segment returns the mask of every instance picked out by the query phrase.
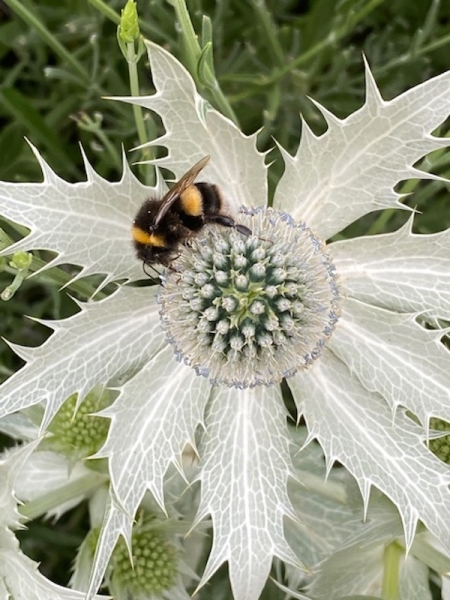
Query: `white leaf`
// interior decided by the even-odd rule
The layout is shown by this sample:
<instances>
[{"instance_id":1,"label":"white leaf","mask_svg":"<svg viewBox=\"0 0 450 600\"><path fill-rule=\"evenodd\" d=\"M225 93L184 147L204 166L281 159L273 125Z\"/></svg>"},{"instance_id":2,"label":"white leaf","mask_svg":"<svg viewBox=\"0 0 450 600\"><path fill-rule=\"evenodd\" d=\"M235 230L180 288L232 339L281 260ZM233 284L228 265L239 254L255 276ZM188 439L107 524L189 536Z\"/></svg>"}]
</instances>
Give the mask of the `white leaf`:
<instances>
[{"instance_id":1,"label":"white leaf","mask_svg":"<svg viewBox=\"0 0 450 600\"><path fill-rule=\"evenodd\" d=\"M39 429L28 416L22 413L13 413L0 419L0 431L3 433L16 440L27 441L36 440L39 436Z\"/></svg>"},{"instance_id":2,"label":"white leaf","mask_svg":"<svg viewBox=\"0 0 450 600\"><path fill-rule=\"evenodd\" d=\"M44 577L38 570L38 563L33 562L20 551L17 541L11 532L3 530L0 534L0 580L1 584L0 591L8 590L8 595L2 597L14 600L85 600L85 593L68 589L55 584ZM98 600L107 600L108 596L94 596Z\"/></svg>"},{"instance_id":3,"label":"white leaf","mask_svg":"<svg viewBox=\"0 0 450 600\"><path fill-rule=\"evenodd\" d=\"M7 527L14 528L21 528L20 517L18 509L18 503L15 494L17 482L21 470L38 444L38 439L25 445L4 451L0 457L0 504L1 508L0 519L0 530Z\"/></svg>"},{"instance_id":4,"label":"white leaf","mask_svg":"<svg viewBox=\"0 0 450 600\"><path fill-rule=\"evenodd\" d=\"M181 471L181 454L187 442L194 444L194 433L197 426L203 419L204 408L208 398L210 386L206 379L196 376L192 369L175 362L172 347L168 346L160 352L134 377L122 386L120 394L113 405L99 413L112 419L106 443L94 458L108 457L112 489L112 496L108 505L95 557L88 598L98 589L113 550L120 534L129 542L134 516L148 488L164 511L163 478L172 462Z\"/></svg>"},{"instance_id":5,"label":"white leaf","mask_svg":"<svg viewBox=\"0 0 450 600\"><path fill-rule=\"evenodd\" d=\"M17 497L23 502L29 502L53 491L56 506L46 513L47 517L59 518L64 513L78 505L86 496L82 492L79 496L71 497L68 501L57 503L60 488L70 484L75 485L85 476L95 476L94 472L86 467L83 462L78 462L72 467L64 456L50 451L38 451L31 454L20 470L20 474L17 480L16 487ZM98 474L98 483L104 479Z\"/></svg>"},{"instance_id":6,"label":"white leaf","mask_svg":"<svg viewBox=\"0 0 450 600\"><path fill-rule=\"evenodd\" d=\"M353 509L347 502L344 483L345 479L351 479L350 475L342 470L333 470L326 478L326 467L322 450L318 444L311 443L299 451L307 437L299 435L303 428L294 433L293 458L295 477L289 484L289 496L297 516L297 521L293 521L286 530L286 538L293 550L305 565L310 570L340 545L343 539L348 536L351 521L355 519L355 511L360 517L360 512ZM285 569L290 587L298 587L301 580L305 578L305 572L286 565Z\"/></svg>"},{"instance_id":7,"label":"white leaf","mask_svg":"<svg viewBox=\"0 0 450 600\"><path fill-rule=\"evenodd\" d=\"M403 529L399 515L394 505L378 492L371 499L367 519L363 521L360 514L347 521L348 536L319 566L308 590L316 600L328 600L339 599L354 594L380 594L383 572L383 554L386 546L398 538L402 538Z\"/></svg>"},{"instance_id":8,"label":"white leaf","mask_svg":"<svg viewBox=\"0 0 450 600\"><path fill-rule=\"evenodd\" d=\"M338 460L354 475L360 487L364 501L368 502L370 487L374 485L386 494L398 508L403 521L407 548L411 546L417 522L420 518L446 548L450 549L450 493L448 487L450 480L450 468L439 460L426 448L421 435L421 429L400 412L394 422L390 409L378 394L367 391L351 373L344 364L329 351L325 351L321 360L316 362L312 369L298 374L288 381L298 408L305 418L311 436L317 438L330 462Z\"/></svg>"},{"instance_id":9,"label":"white leaf","mask_svg":"<svg viewBox=\"0 0 450 600\"><path fill-rule=\"evenodd\" d=\"M329 343L329 347L350 369L367 389L380 393L394 410L400 405L407 407L415 413L423 424L427 427L429 416L435 416L450 421L450 353L438 339L443 333L425 329L418 324L411 315L401 315L367 305L356 300L347 299L343 307L342 316L332 338Z\"/></svg>"},{"instance_id":10,"label":"white leaf","mask_svg":"<svg viewBox=\"0 0 450 600\"><path fill-rule=\"evenodd\" d=\"M447 577L442 577L442 600L450 600L450 579Z\"/></svg>"},{"instance_id":11,"label":"white leaf","mask_svg":"<svg viewBox=\"0 0 450 600\"><path fill-rule=\"evenodd\" d=\"M194 371L182 363L175 362L172 348L168 346L160 352L134 377L122 386L120 395L111 406L99 413L112 419L106 443L94 458L108 458L111 481L116 497L126 513L134 515L148 488L152 493L164 511L163 478L170 464L175 464L182 471L181 456L186 443L194 445L195 428L203 421L203 413L209 394L210 384L205 378L196 376Z\"/></svg>"},{"instance_id":12,"label":"white leaf","mask_svg":"<svg viewBox=\"0 0 450 600\"><path fill-rule=\"evenodd\" d=\"M309 591L316 600L335 600L355 594L377 595L381 593L383 574L385 566L384 555L386 546L402 536L402 528L398 513L394 506L378 492L376 502L372 501L366 522L349 522L349 528L353 530L343 544L341 548L331 555L320 565ZM418 562L410 555L406 560L406 571L403 563L400 583L403 588L408 570ZM420 571L420 582L427 583L428 576L423 580L424 571ZM422 594L414 597L422 599ZM400 553L400 545L396 549ZM418 589L422 588L418 581ZM411 552L414 553L415 543ZM424 572L428 573L426 566Z\"/></svg>"},{"instance_id":13,"label":"white leaf","mask_svg":"<svg viewBox=\"0 0 450 600\"><path fill-rule=\"evenodd\" d=\"M134 520L134 515L125 514L118 504L112 491L109 496L107 505L105 511L105 515L99 535L95 552L88 589L85 596L83 595L84 600L94 600L96 592L101 586L105 572L107 568L112 554L120 536L122 536L127 544L129 550L131 551L131 542L132 528Z\"/></svg>"},{"instance_id":14,"label":"white leaf","mask_svg":"<svg viewBox=\"0 0 450 600\"><path fill-rule=\"evenodd\" d=\"M46 249L59 253L45 268L67 263L82 266L82 271L76 278L96 273L106 274L104 284L111 279L142 279L142 267L135 257L132 246L131 225L137 211L144 200L153 195L161 195L162 183L152 189L140 184L124 160L124 172L120 182L110 183L97 175L84 157L88 178L86 182L71 184L58 177L35 149L31 147L41 167L44 177L43 183L14 183L0 182L0 198L3 216L30 229L30 234L15 244L2 251L0 255L7 255L19 250Z\"/></svg>"},{"instance_id":15,"label":"white leaf","mask_svg":"<svg viewBox=\"0 0 450 600\"><path fill-rule=\"evenodd\" d=\"M97 384L105 385L113 378L124 376L140 369L164 344L164 336L159 325L158 310L153 290L149 288L122 288L103 301L83 304L80 312L66 320L47 323L56 331L41 347L27 349L30 362L0 386L2 401L0 407L0 417L46 400L46 411L42 426L45 427L69 395L78 392L81 398Z\"/></svg>"},{"instance_id":16,"label":"white leaf","mask_svg":"<svg viewBox=\"0 0 450 600\"><path fill-rule=\"evenodd\" d=\"M423 564L411 556L401 565L399 586L400 596L400 600L432 600L432 597L429 585L429 569Z\"/></svg>"},{"instance_id":17,"label":"white leaf","mask_svg":"<svg viewBox=\"0 0 450 600\"><path fill-rule=\"evenodd\" d=\"M288 599L290 600L290 598L294 598L298 600L312 600L310 596L306 596L297 592L294 591L286 586L283 585L276 581L274 581L274 583L279 589L283 591L288 595Z\"/></svg>"},{"instance_id":18,"label":"white leaf","mask_svg":"<svg viewBox=\"0 0 450 600\"><path fill-rule=\"evenodd\" d=\"M433 178L432 175L413 169L412 165L432 150L450 145L450 140L436 138L429 135L450 115L450 72L428 80L388 102L382 100L369 69L366 64L366 101L360 109L342 121L322 108L322 113L327 122L328 130L320 137L315 136L304 122L301 141L296 156L292 157L281 148L286 167L275 193L274 206L288 212L296 219L305 221L310 228L323 239L329 238L360 217L372 211L387 208L405 208L398 200L398 195L393 188L401 180L412 178Z\"/></svg>"},{"instance_id":19,"label":"white leaf","mask_svg":"<svg viewBox=\"0 0 450 600\"><path fill-rule=\"evenodd\" d=\"M202 483L202 495L197 519L211 514L214 530L213 546L200 585L204 585L224 561L228 560L231 583L235 600L257 600L269 574L273 555L298 566L299 562L286 542L283 531L283 514L293 515L287 492L287 481L292 471L289 453L289 440L286 429L286 415L279 388L262 388L257 392L249 390L229 390L222 388L212 398L205 422L206 430L200 445L202 460L200 479Z\"/></svg>"},{"instance_id":20,"label":"white leaf","mask_svg":"<svg viewBox=\"0 0 450 600\"><path fill-rule=\"evenodd\" d=\"M321 567L315 580L308 590L314 600L340 600L345 597L354 594L377 595L381 593L381 584L383 572L383 556L384 546L380 544L373 544L360 547L357 552L354 548L333 554Z\"/></svg>"},{"instance_id":21,"label":"white leaf","mask_svg":"<svg viewBox=\"0 0 450 600\"><path fill-rule=\"evenodd\" d=\"M124 97L115 99L139 105L157 112L163 122L166 132L163 136L147 144L151 146L164 146L169 150L168 155L155 161L157 165L170 169L178 180L195 162L210 154L211 160L198 179L217 184L224 193L225 198L236 206L244 205L248 206L263 205L267 202L267 178L263 155L256 150L256 135L247 137L228 119L212 108L197 92L191 76L181 64L169 53L155 44L146 41L152 72L153 82L157 91L153 96L143 97Z\"/></svg>"},{"instance_id":22,"label":"white leaf","mask_svg":"<svg viewBox=\"0 0 450 600\"><path fill-rule=\"evenodd\" d=\"M336 242L328 246L333 257L333 261L339 274L343 294L357 298L371 304L399 312L426 312L429 316L450 320L450 230L430 235L416 235L411 233L412 219L400 229L393 233L357 238Z\"/></svg>"}]
</instances>

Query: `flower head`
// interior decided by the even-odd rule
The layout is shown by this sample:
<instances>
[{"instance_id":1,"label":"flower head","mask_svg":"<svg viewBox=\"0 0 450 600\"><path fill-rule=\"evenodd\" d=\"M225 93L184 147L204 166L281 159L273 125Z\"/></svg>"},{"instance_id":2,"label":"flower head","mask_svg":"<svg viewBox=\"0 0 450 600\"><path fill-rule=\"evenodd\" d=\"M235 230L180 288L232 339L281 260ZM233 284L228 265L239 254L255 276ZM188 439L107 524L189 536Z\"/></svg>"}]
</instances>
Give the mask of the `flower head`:
<instances>
[{"instance_id":1,"label":"flower head","mask_svg":"<svg viewBox=\"0 0 450 600\"><path fill-rule=\"evenodd\" d=\"M239 219L254 234L248 237L234 231L223 231L212 227L183 250L166 276L160 297L162 322L178 354L200 374L210 377L212 383L231 385L242 388L265 384L277 383L309 365L320 356L323 346L335 327L339 311L339 296L334 267L323 243L302 223L296 223L288 215L272 209L242 209Z\"/></svg>"},{"instance_id":2,"label":"flower head","mask_svg":"<svg viewBox=\"0 0 450 600\"><path fill-rule=\"evenodd\" d=\"M430 135L450 115L449 72L385 103L367 67L367 97L362 108L342 121L323 109L329 130L318 138L304 123L301 143L295 157L281 150L286 167L276 189L273 210L267 206L267 168L253 137L247 137L199 96L188 73L169 53L153 44L147 44L157 93L149 97L120 98L159 113L167 133L150 145L165 145L168 154L155 162L179 177L204 155L212 156L203 173L206 181L218 185L252 236L211 225L192 238L163 276L163 288L130 286L143 275L133 253L129 230L134 216L146 198L166 192L161 178L153 189L139 184L126 165L120 183L105 183L87 163L88 181L74 186L59 179L36 152L44 174L43 184L2 184L5 216L30 228L30 234L8 252L46 247L57 254L51 266L69 262L82 266L79 276L105 273L104 283L120 281L117 291L104 299L80 305L80 313L64 321L46 323L55 332L41 348L15 348L28 365L3 384L0 417L46 401L42 427L44 431L64 400L76 392L81 401L95 385L116 389L117 398L99 414L110 421L107 439L94 457L107 458L111 485L88 591L88 599L99 589L109 558L120 536L131 542L133 517L149 497L165 512L168 506L192 526L209 517L214 539L199 586L203 586L226 560L235 600L256 600L267 580L274 556L292 566L292 581L307 583L307 572L343 542L342 530L326 550L314 546L333 531L331 514L345 512L343 474L333 475L333 461L339 461L357 480L366 510L373 484L396 505L402 521L406 547L410 548L419 518L450 554L450 471L425 445L430 417L450 420L449 352L439 340L448 332L439 326L450 319L450 232L419 236L412 233L412 219L395 233L327 242L359 217L384 208L406 209L394 187L407 177L433 178L411 166L430 151L450 145L449 139ZM316 499L321 458L312 466L302 451L296 461L289 455L294 438L296 449L316 438L323 449L328 473L334 486L320 505ZM307 428L300 441L286 423L286 395ZM184 494L172 467L201 484L200 497L193 488ZM306 481L305 491L288 494L288 479ZM183 465L182 455L188 444L200 459ZM285 515L295 517L287 543ZM194 555L208 554L204 542Z\"/></svg>"}]
</instances>

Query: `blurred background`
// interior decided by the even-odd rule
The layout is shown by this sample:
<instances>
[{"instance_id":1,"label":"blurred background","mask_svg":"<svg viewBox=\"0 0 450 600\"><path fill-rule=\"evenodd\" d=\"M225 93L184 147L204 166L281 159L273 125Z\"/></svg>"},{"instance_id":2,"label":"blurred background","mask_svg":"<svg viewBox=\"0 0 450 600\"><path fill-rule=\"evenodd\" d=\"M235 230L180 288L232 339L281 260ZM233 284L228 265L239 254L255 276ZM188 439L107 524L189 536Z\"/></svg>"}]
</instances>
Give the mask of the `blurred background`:
<instances>
[{"instance_id":1,"label":"blurred background","mask_svg":"<svg viewBox=\"0 0 450 600\"><path fill-rule=\"evenodd\" d=\"M449 68L450 3L433 0L247 0L187 0L187 7L196 33L201 37L212 36L215 73L222 93L238 126L248 135L264 127L258 138L259 150L271 150L266 161L275 161L270 171L271 194L284 168L273 139L294 154L301 134L300 113L318 135L326 130L325 122L308 97L312 97L342 119L360 107L365 97L363 54L367 58L383 96L386 101ZM41 181L40 169L24 137L29 138L60 177L70 182L85 181L79 141L98 174L112 181L121 177L121 147L127 152L139 143L131 105L108 101L105 96L130 95L128 67L117 43L116 30L123 1L0 0L0 180L15 182ZM61 292L58 286L39 275L25 282L10 301L0 301L0 336L19 344L40 345L50 333L45 327L24 318L23 314L46 319L65 318L77 310L67 291ZM58 522L58 536L42 521L33 522L28 532L21 534L24 551L42 563L41 570L54 581L67 584L68 567L84 534L86 522L85 508L81 506ZM450 204L448 190L442 183L414 181L398 185L398 191L415 193L405 201L420 211L415 220L415 232L430 233L450 227ZM186 62L184 43L175 8L169 0L137 0L142 35L170 50L181 62ZM385 211L368 215L340 234L340 238L396 230L408 216L397 211ZM435 152L418 166L447 177L450 169L450 153ZM0 341L0 381L5 379L23 363ZM140 94L154 93L145 53L138 64ZM6 260L0 263L0 292L10 284L14 275ZM26 232L0 219L0 226L13 241ZM217 98L205 82L199 81L199 91L218 109ZM157 116L148 119L148 136L164 132ZM132 167L145 183L145 167ZM52 258L44 252L34 253L44 262ZM448 135L448 127L442 126L439 135ZM139 159L137 152L130 155L130 163Z\"/></svg>"}]
</instances>

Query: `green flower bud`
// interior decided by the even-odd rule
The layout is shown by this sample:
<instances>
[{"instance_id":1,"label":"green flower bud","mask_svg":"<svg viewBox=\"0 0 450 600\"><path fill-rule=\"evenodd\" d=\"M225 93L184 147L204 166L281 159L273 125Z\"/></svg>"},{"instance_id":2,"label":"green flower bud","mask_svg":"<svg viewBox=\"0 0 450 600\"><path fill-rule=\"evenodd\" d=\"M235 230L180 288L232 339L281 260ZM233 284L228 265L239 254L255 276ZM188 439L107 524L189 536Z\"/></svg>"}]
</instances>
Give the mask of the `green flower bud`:
<instances>
[{"instance_id":1,"label":"green flower bud","mask_svg":"<svg viewBox=\"0 0 450 600\"><path fill-rule=\"evenodd\" d=\"M131 43L138 39L140 35L137 8L134 0L129 0L121 12L121 19L118 31L120 40L126 43Z\"/></svg>"},{"instance_id":2,"label":"green flower bud","mask_svg":"<svg viewBox=\"0 0 450 600\"><path fill-rule=\"evenodd\" d=\"M135 526L132 536L132 565L125 542L121 539L115 549L111 561L110 592L114 595L120 597L158 597L176 585L178 576L178 552L172 543L167 540L163 533L147 523L147 525L139 524Z\"/></svg>"},{"instance_id":3,"label":"green flower bud","mask_svg":"<svg viewBox=\"0 0 450 600\"><path fill-rule=\"evenodd\" d=\"M448 431L449 435L446 435L429 441L429 447L432 452L445 463L450 464L450 427L450 423L440 419L436 418L430 418L430 428L433 429L443 431Z\"/></svg>"},{"instance_id":4,"label":"green flower bud","mask_svg":"<svg viewBox=\"0 0 450 600\"><path fill-rule=\"evenodd\" d=\"M23 251L19 251L14 254L10 262L10 266L18 270L19 271L23 271L29 268L31 264L33 258L32 254Z\"/></svg>"},{"instance_id":5,"label":"green flower bud","mask_svg":"<svg viewBox=\"0 0 450 600\"><path fill-rule=\"evenodd\" d=\"M58 451L75 460L87 457L97 452L104 443L106 439L110 423L109 419L92 414L101 410L109 404L109 398L107 393L99 394L97 390L92 390L84 399L76 412L77 394L70 396L61 407L49 426L49 430L53 435L46 444L49 448Z\"/></svg>"}]
</instances>

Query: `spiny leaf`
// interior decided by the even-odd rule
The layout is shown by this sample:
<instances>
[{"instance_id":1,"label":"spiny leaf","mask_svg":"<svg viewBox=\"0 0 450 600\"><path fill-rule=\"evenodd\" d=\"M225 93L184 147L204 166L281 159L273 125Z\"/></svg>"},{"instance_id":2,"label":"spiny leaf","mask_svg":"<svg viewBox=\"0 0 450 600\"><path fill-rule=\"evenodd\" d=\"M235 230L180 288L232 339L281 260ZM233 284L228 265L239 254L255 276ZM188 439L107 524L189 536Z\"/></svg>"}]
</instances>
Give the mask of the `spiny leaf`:
<instances>
[{"instance_id":1,"label":"spiny leaf","mask_svg":"<svg viewBox=\"0 0 450 600\"><path fill-rule=\"evenodd\" d=\"M344 120L339 119L321 106L320 109L328 125L326 133L317 138L304 122L301 142L294 158L280 147L287 167L276 190L274 206L288 212L295 218L305 221L309 227L324 239L329 238L363 215L384 208L406 208L398 200L399 196L394 190L394 186L401 180L412 178L433 179L437 177L413 168L413 164L433 150L450 145L449 138L437 138L430 135L450 114L450 104L448 91L450 84L450 72L431 79L387 102L382 99L369 68L366 64L366 100L363 106Z\"/></svg>"},{"instance_id":2,"label":"spiny leaf","mask_svg":"<svg viewBox=\"0 0 450 600\"><path fill-rule=\"evenodd\" d=\"M194 445L195 428L203 421L203 413L209 394L210 385L206 379L195 375L194 370L175 361L171 346L167 347L160 352L133 378L122 386L120 395L114 404L99 413L112 419L107 442L95 457L109 458L109 467L112 485L117 499L126 513L134 515L147 489L151 490L160 506L164 511L163 478L170 464L174 463L182 471L180 462L182 451L187 443Z\"/></svg>"},{"instance_id":3,"label":"spiny leaf","mask_svg":"<svg viewBox=\"0 0 450 600\"><path fill-rule=\"evenodd\" d=\"M431 317L450 320L450 230L430 235L416 235L411 233L412 219L395 233L357 238L333 243L329 247L341 279L342 290L345 296L352 296L370 304L396 311L409 313L424 312Z\"/></svg>"},{"instance_id":4,"label":"spiny leaf","mask_svg":"<svg viewBox=\"0 0 450 600\"><path fill-rule=\"evenodd\" d=\"M287 493L287 481L292 469L289 454L289 439L287 435L285 422L286 416L279 389L274 388L259 390L257 394L247 390L229 390L221 388L219 392L215 393L205 420L206 430L199 448L202 459L200 478L202 485L202 495L197 520L211 514L214 530L213 546L200 585L204 585L224 561L228 560L231 583L235 600L257 600L269 574L273 554L299 567L299 562L286 542L283 531L283 514L294 516Z\"/></svg>"},{"instance_id":5,"label":"spiny leaf","mask_svg":"<svg viewBox=\"0 0 450 600\"><path fill-rule=\"evenodd\" d=\"M0 505L2 508L0 520L0 527L6 529L6 527L13 528L18 528L22 527L15 494L16 488L16 480L18 479L21 469L37 446L38 442L37 440L17 448L4 451L0 460Z\"/></svg>"},{"instance_id":6,"label":"spiny leaf","mask_svg":"<svg viewBox=\"0 0 450 600\"><path fill-rule=\"evenodd\" d=\"M444 333L424 329L414 319L414 315L401 315L365 304L348 298L343 307L342 317L329 346L336 355L343 360L351 372L355 374L366 388L380 393L392 407L393 411L401 404L415 413L426 428L429 418L434 416L450 420L450 374L449 370L450 354L439 339Z\"/></svg>"},{"instance_id":7,"label":"spiny leaf","mask_svg":"<svg viewBox=\"0 0 450 600\"><path fill-rule=\"evenodd\" d=\"M120 376L129 376L133 370L137 371L157 352L164 342L164 337L159 325L158 310L153 291L149 288L130 288L122 287L110 297L100 302L81 304L83 310L66 320L46 323L56 331L41 347L25 349L29 363L0 386L2 401L0 405L0 417L46 400L46 410L42 427L46 426L68 396L78 391L80 401L96 384L105 385L114 378L119 382Z\"/></svg>"},{"instance_id":8,"label":"spiny leaf","mask_svg":"<svg viewBox=\"0 0 450 600\"><path fill-rule=\"evenodd\" d=\"M386 494L397 506L403 521L407 548L411 546L419 518L436 535L446 548L450 550L450 532L446 524L450 521L450 468L434 456L426 447L423 441L422 430L403 414L398 413L394 423L391 411L381 396L365 389L342 362L329 351L325 351L324 356L309 371L297 374L289 382L299 411L304 415L311 437L317 438L323 449L330 465L337 459L353 474L359 484L366 506L369 500L370 488L373 484Z\"/></svg>"},{"instance_id":9,"label":"spiny leaf","mask_svg":"<svg viewBox=\"0 0 450 600\"><path fill-rule=\"evenodd\" d=\"M153 96L130 98L123 97L114 99L136 104L157 112L162 119L166 132L163 136L147 144L151 146L164 146L169 150L168 155L155 161L159 166L169 168L178 179L198 160L207 155L211 155L211 161L203 171L200 179L217 184L223 190L225 198L230 200L235 206L246 205L264 205L267 200L267 180L264 156L256 151L256 135L247 137L228 119L212 108L196 91L194 82L188 72L171 54L151 42L146 42L151 65L153 81L157 92Z\"/></svg>"},{"instance_id":10,"label":"spiny leaf","mask_svg":"<svg viewBox=\"0 0 450 600\"><path fill-rule=\"evenodd\" d=\"M5 256L19 250L48 249L58 254L45 268L61 264L72 264L81 266L82 270L74 279L97 273L106 275L103 285L113 279L142 279L142 269L133 252L130 229L135 214L144 200L153 195L160 195L163 189L162 180L153 189L138 183L125 160L123 176L120 182L110 183L99 176L89 164L84 154L87 181L74 184L69 183L58 177L40 155L37 149L32 146L33 151L42 169L44 179L42 183L14 183L0 182L0 200L2 204L2 215L30 229L29 235L0 253Z\"/></svg>"},{"instance_id":11,"label":"spiny leaf","mask_svg":"<svg viewBox=\"0 0 450 600\"><path fill-rule=\"evenodd\" d=\"M85 600L85 594L79 591L71 590L55 584L42 575L38 569L39 565L31 560L21 552L17 541L10 531L1 531L0 536L0 591L2 598L21 599L70 600ZM95 600L106 600L106 596L95 596Z\"/></svg>"}]
</instances>

